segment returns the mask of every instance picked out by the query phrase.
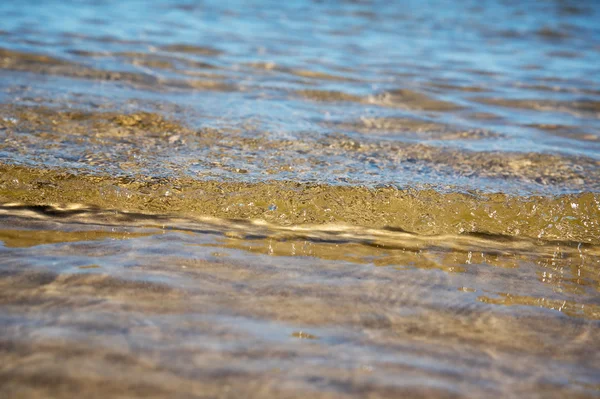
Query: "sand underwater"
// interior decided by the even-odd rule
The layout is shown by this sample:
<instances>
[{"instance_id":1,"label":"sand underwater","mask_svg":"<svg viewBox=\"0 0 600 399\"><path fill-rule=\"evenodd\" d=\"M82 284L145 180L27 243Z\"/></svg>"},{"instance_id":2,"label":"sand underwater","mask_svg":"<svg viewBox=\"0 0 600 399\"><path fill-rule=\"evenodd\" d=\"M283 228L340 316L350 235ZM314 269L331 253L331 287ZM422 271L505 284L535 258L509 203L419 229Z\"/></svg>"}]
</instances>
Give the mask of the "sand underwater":
<instances>
[{"instance_id":1,"label":"sand underwater","mask_svg":"<svg viewBox=\"0 0 600 399\"><path fill-rule=\"evenodd\" d=\"M5 398L398 398L563 398L600 398L600 3L562 0L385 2L381 1L169 1L35 2L0 2L0 397Z\"/></svg>"}]
</instances>

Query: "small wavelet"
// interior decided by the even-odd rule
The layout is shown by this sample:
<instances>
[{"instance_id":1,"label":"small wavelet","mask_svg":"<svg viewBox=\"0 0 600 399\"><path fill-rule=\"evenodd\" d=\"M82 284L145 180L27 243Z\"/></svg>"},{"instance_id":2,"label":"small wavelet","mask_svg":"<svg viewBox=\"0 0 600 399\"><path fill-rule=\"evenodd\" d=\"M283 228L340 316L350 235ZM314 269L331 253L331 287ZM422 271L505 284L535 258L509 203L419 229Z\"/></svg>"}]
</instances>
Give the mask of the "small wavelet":
<instances>
[{"instance_id":1,"label":"small wavelet","mask_svg":"<svg viewBox=\"0 0 600 399\"><path fill-rule=\"evenodd\" d=\"M342 1L169 1L35 2L24 0L0 3L0 397L247 397L252 398L425 397L597 397L600 390L600 302L600 91L599 2L545 1L428 2Z\"/></svg>"}]
</instances>

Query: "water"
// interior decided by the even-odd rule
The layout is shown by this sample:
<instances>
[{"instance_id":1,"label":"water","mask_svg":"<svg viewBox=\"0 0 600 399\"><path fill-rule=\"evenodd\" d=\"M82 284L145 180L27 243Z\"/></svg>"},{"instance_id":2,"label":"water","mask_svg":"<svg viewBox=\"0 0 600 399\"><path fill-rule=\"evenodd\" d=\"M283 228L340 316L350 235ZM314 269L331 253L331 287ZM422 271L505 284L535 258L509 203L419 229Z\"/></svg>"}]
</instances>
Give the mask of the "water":
<instances>
[{"instance_id":1,"label":"water","mask_svg":"<svg viewBox=\"0 0 600 399\"><path fill-rule=\"evenodd\" d=\"M144 1L0 2L0 387L1 397L240 397L515 397L600 397L600 44L599 3L571 1L353 2L330 1L190 2Z\"/></svg>"}]
</instances>

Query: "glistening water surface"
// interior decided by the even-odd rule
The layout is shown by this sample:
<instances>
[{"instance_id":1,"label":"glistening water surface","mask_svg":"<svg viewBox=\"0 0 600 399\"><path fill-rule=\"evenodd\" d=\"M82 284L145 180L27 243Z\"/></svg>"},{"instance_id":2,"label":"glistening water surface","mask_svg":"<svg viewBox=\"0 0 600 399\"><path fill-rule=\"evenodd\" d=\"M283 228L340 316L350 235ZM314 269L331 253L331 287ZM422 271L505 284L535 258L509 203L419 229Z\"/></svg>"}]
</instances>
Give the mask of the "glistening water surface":
<instances>
[{"instance_id":1,"label":"glistening water surface","mask_svg":"<svg viewBox=\"0 0 600 399\"><path fill-rule=\"evenodd\" d=\"M6 1L0 2L0 397L333 397L600 397L600 3L592 1L284 1Z\"/></svg>"}]
</instances>

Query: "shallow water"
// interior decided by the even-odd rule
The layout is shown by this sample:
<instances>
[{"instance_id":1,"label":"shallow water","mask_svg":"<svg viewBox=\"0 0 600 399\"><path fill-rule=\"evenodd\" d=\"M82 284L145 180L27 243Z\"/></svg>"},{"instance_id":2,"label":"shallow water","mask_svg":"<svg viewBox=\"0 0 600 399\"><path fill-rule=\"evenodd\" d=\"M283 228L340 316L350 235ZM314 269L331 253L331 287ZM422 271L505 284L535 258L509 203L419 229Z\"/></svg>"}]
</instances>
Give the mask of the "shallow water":
<instances>
[{"instance_id":1,"label":"shallow water","mask_svg":"<svg viewBox=\"0 0 600 399\"><path fill-rule=\"evenodd\" d=\"M0 2L0 223L0 393L2 397L240 397L600 397L600 45L599 5L594 2L547 1L379 2L190 2L174 1Z\"/></svg>"}]
</instances>

